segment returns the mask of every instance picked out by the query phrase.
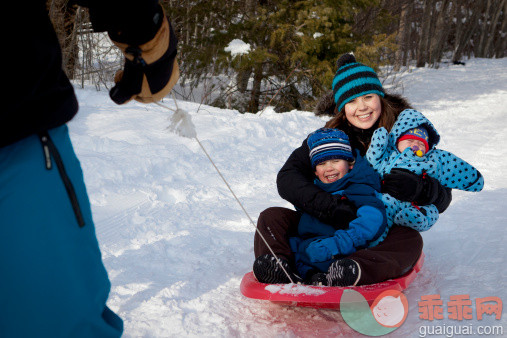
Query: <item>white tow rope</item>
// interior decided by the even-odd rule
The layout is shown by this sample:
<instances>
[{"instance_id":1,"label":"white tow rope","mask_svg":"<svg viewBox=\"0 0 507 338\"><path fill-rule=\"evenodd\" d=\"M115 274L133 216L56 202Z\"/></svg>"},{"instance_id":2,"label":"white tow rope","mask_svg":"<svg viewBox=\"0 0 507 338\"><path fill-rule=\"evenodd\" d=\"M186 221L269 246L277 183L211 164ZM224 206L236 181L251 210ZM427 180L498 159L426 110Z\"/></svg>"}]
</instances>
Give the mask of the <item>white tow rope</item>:
<instances>
[{"instance_id":1,"label":"white tow rope","mask_svg":"<svg viewBox=\"0 0 507 338\"><path fill-rule=\"evenodd\" d=\"M192 121L189 113L185 110L179 108L173 93L173 99L176 106L176 109L171 108L162 104L159 102L153 102L157 105L175 113L171 116L170 121L169 130L174 132L178 135L183 137L195 139L227 187L251 223L255 228L259 236L275 258L278 264L282 269L292 284L294 282L290 275L286 270L281 262L257 227L252 219L220 171L198 138L195 126Z\"/></svg>"}]
</instances>

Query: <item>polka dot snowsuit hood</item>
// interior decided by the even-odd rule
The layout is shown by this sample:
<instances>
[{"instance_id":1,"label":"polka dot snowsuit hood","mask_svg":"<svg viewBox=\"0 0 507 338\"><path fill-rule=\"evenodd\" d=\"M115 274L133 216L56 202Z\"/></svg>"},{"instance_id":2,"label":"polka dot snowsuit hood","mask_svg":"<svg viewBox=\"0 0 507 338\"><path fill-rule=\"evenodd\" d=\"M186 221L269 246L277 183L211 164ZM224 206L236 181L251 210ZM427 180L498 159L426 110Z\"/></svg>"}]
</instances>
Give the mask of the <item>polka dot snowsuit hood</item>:
<instances>
[{"instance_id":1,"label":"polka dot snowsuit hood","mask_svg":"<svg viewBox=\"0 0 507 338\"><path fill-rule=\"evenodd\" d=\"M484 180L480 172L470 164L450 152L435 148L441 137L431 122L421 113L412 109L406 109L399 116L390 133L383 127L376 130L372 137L371 144L367 152L366 157L375 170L382 176L388 173L394 168L403 168L418 174L425 172L430 176L436 179L445 187L467 191L476 192L482 190L484 184ZM382 199L386 207L389 228L393 224L408 226L419 231L429 230L438 218L438 211L435 206L415 206L408 202L402 202L384 193ZM425 127L429 135L429 151L421 157L417 156L409 147L400 153L396 145L397 141L406 131L421 126Z\"/></svg>"}]
</instances>

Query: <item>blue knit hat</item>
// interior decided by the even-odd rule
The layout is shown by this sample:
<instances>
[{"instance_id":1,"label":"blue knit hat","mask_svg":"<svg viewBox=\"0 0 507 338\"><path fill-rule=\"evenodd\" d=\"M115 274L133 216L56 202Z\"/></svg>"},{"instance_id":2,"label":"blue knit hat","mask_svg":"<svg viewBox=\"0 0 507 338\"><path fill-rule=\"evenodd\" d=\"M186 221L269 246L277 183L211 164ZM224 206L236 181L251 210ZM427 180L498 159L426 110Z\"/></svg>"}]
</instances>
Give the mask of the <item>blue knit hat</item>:
<instances>
[{"instance_id":1,"label":"blue knit hat","mask_svg":"<svg viewBox=\"0 0 507 338\"><path fill-rule=\"evenodd\" d=\"M381 83L375 71L369 67L357 62L353 54L344 54L337 62L337 67L338 69L333 80L332 88L334 95L334 99L339 112L342 110L346 103L360 96L368 94L376 94L383 97L384 95L384 91Z\"/></svg>"},{"instance_id":2,"label":"blue knit hat","mask_svg":"<svg viewBox=\"0 0 507 338\"><path fill-rule=\"evenodd\" d=\"M354 161L352 150L348 136L342 131L338 129L326 128L320 128L309 135L307 142L310 150L310 156L312 167L315 168L318 164L331 159L343 159L349 161Z\"/></svg>"}]
</instances>

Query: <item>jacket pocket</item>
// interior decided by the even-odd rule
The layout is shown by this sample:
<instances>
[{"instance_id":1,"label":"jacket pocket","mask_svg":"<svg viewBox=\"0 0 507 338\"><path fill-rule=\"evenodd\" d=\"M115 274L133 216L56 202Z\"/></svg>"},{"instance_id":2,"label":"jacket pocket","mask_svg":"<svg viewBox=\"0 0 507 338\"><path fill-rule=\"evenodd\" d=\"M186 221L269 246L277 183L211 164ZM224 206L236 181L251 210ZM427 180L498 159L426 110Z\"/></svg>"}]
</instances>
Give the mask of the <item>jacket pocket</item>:
<instances>
[{"instance_id":1,"label":"jacket pocket","mask_svg":"<svg viewBox=\"0 0 507 338\"><path fill-rule=\"evenodd\" d=\"M58 171L66 190L68 196L70 201L79 227L84 227L85 225L84 217L83 216L74 187L65 169L63 161L59 152L55 145L51 139L47 131L39 133L38 135L42 145L43 149L44 156L45 162L45 166L47 170L52 170L53 166L52 158L56 165Z\"/></svg>"}]
</instances>

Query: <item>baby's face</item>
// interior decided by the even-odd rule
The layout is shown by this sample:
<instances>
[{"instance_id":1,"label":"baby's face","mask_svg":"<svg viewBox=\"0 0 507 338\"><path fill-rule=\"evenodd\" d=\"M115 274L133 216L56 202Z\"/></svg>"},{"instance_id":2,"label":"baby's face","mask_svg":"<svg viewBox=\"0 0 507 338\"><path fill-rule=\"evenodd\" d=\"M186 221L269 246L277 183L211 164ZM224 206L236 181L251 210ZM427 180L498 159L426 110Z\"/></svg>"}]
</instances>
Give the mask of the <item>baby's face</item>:
<instances>
[{"instance_id":1,"label":"baby's face","mask_svg":"<svg viewBox=\"0 0 507 338\"><path fill-rule=\"evenodd\" d=\"M353 166L348 161L341 159L332 159L320 163L316 166L315 170L315 174L318 178L318 179L324 183L332 183L340 179L348 173Z\"/></svg>"},{"instance_id":2,"label":"baby's face","mask_svg":"<svg viewBox=\"0 0 507 338\"><path fill-rule=\"evenodd\" d=\"M406 148L410 148L415 152L419 149L422 153L421 157L422 156L426 153L426 149L425 145L422 141L414 139L405 139L399 142L398 143L398 149L400 153L404 151ZM413 148L416 147L418 148Z\"/></svg>"}]
</instances>

